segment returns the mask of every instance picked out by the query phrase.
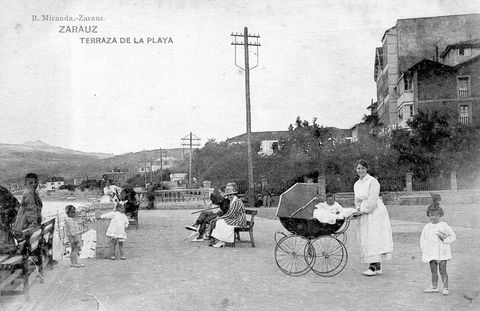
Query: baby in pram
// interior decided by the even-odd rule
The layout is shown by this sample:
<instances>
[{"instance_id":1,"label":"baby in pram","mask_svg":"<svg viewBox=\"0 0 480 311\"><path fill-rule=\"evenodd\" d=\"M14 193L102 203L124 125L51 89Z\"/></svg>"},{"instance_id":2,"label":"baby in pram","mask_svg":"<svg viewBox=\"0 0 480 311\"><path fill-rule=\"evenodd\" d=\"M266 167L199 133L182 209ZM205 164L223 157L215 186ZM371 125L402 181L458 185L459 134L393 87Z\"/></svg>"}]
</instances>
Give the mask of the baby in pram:
<instances>
[{"instance_id":1,"label":"baby in pram","mask_svg":"<svg viewBox=\"0 0 480 311\"><path fill-rule=\"evenodd\" d=\"M353 208L343 208L336 200L334 194L330 193L326 193L326 201L316 204L313 213L313 218L317 219L321 223L335 224L338 219L343 219L351 216L357 211Z\"/></svg>"}]
</instances>

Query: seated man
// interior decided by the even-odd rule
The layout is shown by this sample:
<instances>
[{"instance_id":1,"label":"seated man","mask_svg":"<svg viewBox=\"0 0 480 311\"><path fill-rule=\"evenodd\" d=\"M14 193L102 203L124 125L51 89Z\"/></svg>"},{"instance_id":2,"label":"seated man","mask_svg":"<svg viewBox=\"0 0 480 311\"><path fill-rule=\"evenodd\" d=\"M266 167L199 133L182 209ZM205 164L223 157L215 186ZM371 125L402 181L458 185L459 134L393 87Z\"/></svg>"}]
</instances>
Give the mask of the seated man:
<instances>
[{"instance_id":1,"label":"seated man","mask_svg":"<svg viewBox=\"0 0 480 311\"><path fill-rule=\"evenodd\" d=\"M331 193L326 194L326 201L316 204L313 213L313 217L317 219L320 223L336 224L337 219L343 219L350 216L355 213L355 208L343 208L337 201L336 203L335 196Z\"/></svg>"},{"instance_id":2,"label":"seated man","mask_svg":"<svg viewBox=\"0 0 480 311\"><path fill-rule=\"evenodd\" d=\"M215 205L221 209L216 212L209 210L202 211L198 218L193 226L184 227L188 230L198 231L198 237L191 242L200 242L204 240L203 238L207 225L213 220L224 215L224 214L228 212L229 204L229 200L223 197L223 191L226 187L221 187L220 192L215 192L211 194L210 199L213 205Z\"/></svg>"}]
</instances>

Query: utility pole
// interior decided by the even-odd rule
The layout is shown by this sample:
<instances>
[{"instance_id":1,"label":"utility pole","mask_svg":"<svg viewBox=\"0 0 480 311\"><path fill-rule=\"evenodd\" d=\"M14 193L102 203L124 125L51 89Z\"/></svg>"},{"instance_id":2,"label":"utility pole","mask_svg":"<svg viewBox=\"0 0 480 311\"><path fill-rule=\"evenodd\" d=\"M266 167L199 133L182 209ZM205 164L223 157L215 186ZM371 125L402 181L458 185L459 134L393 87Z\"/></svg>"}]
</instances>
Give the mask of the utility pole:
<instances>
[{"instance_id":1,"label":"utility pole","mask_svg":"<svg viewBox=\"0 0 480 311\"><path fill-rule=\"evenodd\" d=\"M164 153L166 156L166 150L162 150L162 148L159 148L160 166L160 181L161 189L159 190L163 190L163 157Z\"/></svg>"},{"instance_id":2,"label":"utility pole","mask_svg":"<svg viewBox=\"0 0 480 311\"><path fill-rule=\"evenodd\" d=\"M182 142L182 146L189 146L190 151L189 154L189 185L191 184L192 176L192 147L196 147L200 146L199 142L197 141L200 141L200 138L190 132L189 135L185 136L186 137L181 138ZM188 141L188 143L185 143L185 141Z\"/></svg>"},{"instance_id":3,"label":"utility pole","mask_svg":"<svg viewBox=\"0 0 480 311\"><path fill-rule=\"evenodd\" d=\"M144 177L145 189L147 189L147 156L145 148L143 151L144 151Z\"/></svg>"},{"instance_id":4,"label":"utility pole","mask_svg":"<svg viewBox=\"0 0 480 311\"><path fill-rule=\"evenodd\" d=\"M252 150L251 145L251 120L250 97L250 70L258 66L258 49L261 45L257 40L261 37L257 34L249 35L247 27L244 27L244 34L238 33L232 34L230 35L236 40L230 44L235 45L235 65L240 69L244 70L245 74L246 105L246 116L247 138L247 146L248 168L248 183L249 187L248 192L249 203L250 207L255 207L255 201L254 192L253 171ZM236 51L237 47L243 45L244 51L244 67L239 66L237 63ZM249 47L251 46L256 47L256 56L257 58L256 65L250 68L249 61ZM251 37L256 42L248 42ZM238 38L240 41L236 42Z\"/></svg>"}]
</instances>

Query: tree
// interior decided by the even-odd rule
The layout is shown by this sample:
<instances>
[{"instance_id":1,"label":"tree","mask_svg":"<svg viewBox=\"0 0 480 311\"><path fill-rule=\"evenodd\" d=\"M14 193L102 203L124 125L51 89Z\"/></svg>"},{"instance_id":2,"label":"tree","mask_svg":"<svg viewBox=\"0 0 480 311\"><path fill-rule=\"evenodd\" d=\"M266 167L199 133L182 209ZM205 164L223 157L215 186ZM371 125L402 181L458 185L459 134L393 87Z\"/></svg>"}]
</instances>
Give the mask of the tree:
<instances>
[{"instance_id":1,"label":"tree","mask_svg":"<svg viewBox=\"0 0 480 311\"><path fill-rule=\"evenodd\" d=\"M392 148L399 153L399 164L406 166L418 177L425 180L428 176L440 174L466 167L470 170L478 171L478 156L480 149L480 134L479 127L464 125L460 123L454 118L445 113L436 111L430 112L421 110L414 118L407 123L411 129L410 131L405 130L393 131Z\"/></svg>"}]
</instances>

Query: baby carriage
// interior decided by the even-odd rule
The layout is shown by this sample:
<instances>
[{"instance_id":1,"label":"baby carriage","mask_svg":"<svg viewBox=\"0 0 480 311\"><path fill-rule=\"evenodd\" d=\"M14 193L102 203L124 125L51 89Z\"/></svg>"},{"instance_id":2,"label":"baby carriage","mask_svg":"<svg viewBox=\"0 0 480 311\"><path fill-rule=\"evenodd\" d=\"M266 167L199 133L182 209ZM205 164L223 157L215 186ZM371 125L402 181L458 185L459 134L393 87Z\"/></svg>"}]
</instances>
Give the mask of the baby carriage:
<instances>
[{"instance_id":1,"label":"baby carriage","mask_svg":"<svg viewBox=\"0 0 480 311\"><path fill-rule=\"evenodd\" d=\"M349 219L339 219L333 224L321 223L313 217L313 211L317 202L318 184L297 183L281 195L276 214L284 228L292 234L288 235L279 231L275 235L275 261L280 270L290 276L300 276L311 270L320 276L329 277L336 275L344 269L348 259L348 253L345 245L347 237L346 232L349 225Z\"/></svg>"}]
</instances>

